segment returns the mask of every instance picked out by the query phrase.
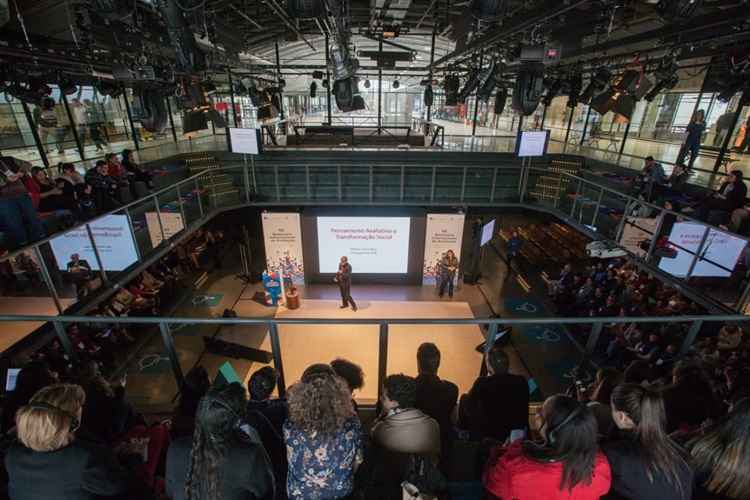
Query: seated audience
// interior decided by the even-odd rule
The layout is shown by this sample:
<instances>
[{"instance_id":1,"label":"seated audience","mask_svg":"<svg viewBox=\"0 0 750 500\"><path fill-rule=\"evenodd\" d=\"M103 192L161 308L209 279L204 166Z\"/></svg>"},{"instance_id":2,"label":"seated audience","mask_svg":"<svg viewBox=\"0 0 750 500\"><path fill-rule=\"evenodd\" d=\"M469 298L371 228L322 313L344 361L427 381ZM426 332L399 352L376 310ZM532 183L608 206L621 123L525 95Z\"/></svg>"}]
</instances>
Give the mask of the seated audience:
<instances>
[{"instance_id":1,"label":"seated audience","mask_svg":"<svg viewBox=\"0 0 750 500\"><path fill-rule=\"evenodd\" d=\"M344 381L334 374L329 365L323 365L331 371L317 370L310 373L288 389L289 416L284 425L284 438L286 443L288 463L287 494L291 500L344 499L353 492L354 485L354 474L363 460L364 448L364 438L360 422L353 410L350 392Z\"/></svg>"},{"instance_id":2,"label":"seated audience","mask_svg":"<svg viewBox=\"0 0 750 500\"><path fill-rule=\"evenodd\" d=\"M108 168L106 163L102 160L98 160L93 168L88 170L85 177L87 185L91 186L91 195L94 199L97 210L102 211L108 211L118 206L118 182L108 175Z\"/></svg>"},{"instance_id":3,"label":"seated audience","mask_svg":"<svg viewBox=\"0 0 750 500\"><path fill-rule=\"evenodd\" d=\"M703 200L695 208L695 217L712 224L724 224L728 222L729 218L733 211L744 206L747 195L747 187L743 181L743 172L740 170L734 170L728 176L726 181L720 186L719 190Z\"/></svg>"},{"instance_id":4,"label":"seated audience","mask_svg":"<svg viewBox=\"0 0 750 500\"><path fill-rule=\"evenodd\" d=\"M416 378L417 387L416 400L416 408L420 410L437 421L440 426L443 445L447 445L453 434L453 415L458 399L458 387L452 382L440 379L438 374L441 358L441 354L437 346L432 343L424 343L419 346L417 353L418 376Z\"/></svg>"},{"instance_id":5,"label":"seated audience","mask_svg":"<svg viewBox=\"0 0 750 500\"><path fill-rule=\"evenodd\" d=\"M528 416L529 390L527 380L522 376L509 373L509 358L500 346L494 345L487 353L485 357L488 375L477 378L468 394L462 397L459 412L460 427L469 430L474 439L489 438L503 443L511 436L512 430L517 430L524 434L528 424Z\"/></svg>"},{"instance_id":6,"label":"seated audience","mask_svg":"<svg viewBox=\"0 0 750 500\"><path fill-rule=\"evenodd\" d=\"M666 426L668 432L673 432L677 430L685 430L697 428L709 418L714 418L721 412L721 405L702 366L698 362L688 361L677 362L673 370L672 384L663 389L663 395L667 421ZM700 400L700 404L695 403Z\"/></svg>"},{"instance_id":7,"label":"seated audience","mask_svg":"<svg viewBox=\"0 0 750 500\"><path fill-rule=\"evenodd\" d=\"M665 430L665 412L661 395L656 391L633 384L624 384L615 388L611 397L612 413L615 424L621 432L622 439L607 442L602 446L612 469L612 493L614 497L636 500L644 499L663 500L689 500L692 495L693 473L686 460L687 454L670 439Z\"/></svg>"},{"instance_id":8,"label":"seated audience","mask_svg":"<svg viewBox=\"0 0 750 500\"><path fill-rule=\"evenodd\" d=\"M490 499L512 500L561 499L593 500L599 498L609 491L611 479L610 467L605 456L598 448L596 419L589 408L570 397L557 395L548 398L544 403L538 416L540 421L543 442L517 441L506 447L499 446L494 449L483 475L482 481Z\"/></svg>"},{"instance_id":9,"label":"seated audience","mask_svg":"<svg viewBox=\"0 0 750 500\"><path fill-rule=\"evenodd\" d=\"M11 500L33 500L48 499L71 500L91 500L125 494L129 486L128 475L117 463L111 451L80 439L76 436L86 395L80 386L66 384L50 385L41 390L31 399L30 403L19 410L16 417L18 442L11 445L6 454L5 463L9 479L8 490Z\"/></svg>"},{"instance_id":10,"label":"seated audience","mask_svg":"<svg viewBox=\"0 0 750 500\"><path fill-rule=\"evenodd\" d=\"M79 371L78 379L86 395L86 401L84 405L81 422L85 429L105 442L110 442L126 430L134 417L133 410L125 400L125 389L126 377L122 377L117 385L112 385L101 375L99 362L91 360L82 362Z\"/></svg>"},{"instance_id":11,"label":"seated audience","mask_svg":"<svg viewBox=\"0 0 750 500\"><path fill-rule=\"evenodd\" d=\"M5 245L10 248L22 247L45 236L45 231L28 191L23 182L23 178L30 167L29 163L12 157L0 156L0 228L12 238L12 245Z\"/></svg>"},{"instance_id":12,"label":"seated audience","mask_svg":"<svg viewBox=\"0 0 750 500\"><path fill-rule=\"evenodd\" d=\"M742 341L743 333L739 327L735 325L724 325L720 331L717 343L717 348L721 351L728 351L738 348Z\"/></svg>"},{"instance_id":13,"label":"seated audience","mask_svg":"<svg viewBox=\"0 0 750 500\"><path fill-rule=\"evenodd\" d=\"M128 149L123 149L121 157L121 162L130 177L131 175L134 182L143 182L151 189L153 189L153 175L136 162L133 157L133 151Z\"/></svg>"},{"instance_id":14,"label":"seated audience","mask_svg":"<svg viewBox=\"0 0 750 500\"><path fill-rule=\"evenodd\" d=\"M2 434L7 434L11 428L15 427L16 419L16 413L19 408L27 404L36 393L43 388L52 384L56 381L57 375L51 371L48 364L40 360L36 360L29 362L21 368L17 376L15 390L10 392L3 404L2 411Z\"/></svg>"},{"instance_id":15,"label":"seated audience","mask_svg":"<svg viewBox=\"0 0 750 500\"><path fill-rule=\"evenodd\" d=\"M192 436L194 431L196 414L200 401L209 390L211 383L206 369L199 365L192 368L185 376L180 392L179 400L171 421L171 434L173 438L177 438L185 436Z\"/></svg>"},{"instance_id":16,"label":"seated audience","mask_svg":"<svg viewBox=\"0 0 750 500\"><path fill-rule=\"evenodd\" d=\"M612 430L614 425L610 403L612 393L615 387L623 382L624 374L613 368L601 368L597 370L594 382L589 391L579 391L579 400L586 403L592 411L597 420L598 429L601 436L609 436Z\"/></svg>"},{"instance_id":17,"label":"seated audience","mask_svg":"<svg viewBox=\"0 0 750 500\"><path fill-rule=\"evenodd\" d=\"M242 422L246 412L246 397L244 388L238 382L218 387L212 387L200 402L196 417L196 429L192 438L186 436L172 442L167 453L166 468L166 494L173 500L202 500L217 499L225 500L274 499L274 477L267 455L254 430Z\"/></svg>"},{"instance_id":18,"label":"seated audience","mask_svg":"<svg viewBox=\"0 0 750 500\"><path fill-rule=\"evenodd\" d=\"M346 382L352 394L352 402L354 406L355 412L358 411L358 406L354 397L354 392L360 389L364 386L364 372L360 366L348 360L340 358L336 358L330 364L336 374Z\"/></svg>"},{"instance_id":19,"label":"seated audience","mask_svg":"<svg viewBox=\"0 0 750 500\"><path fill-rule=\"evenodd\" d=\"M727 415L709 428L700 436L687 444L696 477L696 491L694 498L702 500L745 500L750 494L750 422L750 397L746 396L736 401Z\"/></svg>"},{"instance_id":20,"label":"seated audience","mask_svg":"<svg viewBox=\"0 0 750 500\"><path fill-rule=\"evenodd\" d=\"M48 177L44 169L40 167L33 167L31 171L34 180L39 188L39 202L37 207L40 212L54 212L58 215L62 216L71 217L77 209L77 203L74 197L70 197L65 194L63 190L65 181L61 180L52 181Z\"/></svg>"}]
</instances>

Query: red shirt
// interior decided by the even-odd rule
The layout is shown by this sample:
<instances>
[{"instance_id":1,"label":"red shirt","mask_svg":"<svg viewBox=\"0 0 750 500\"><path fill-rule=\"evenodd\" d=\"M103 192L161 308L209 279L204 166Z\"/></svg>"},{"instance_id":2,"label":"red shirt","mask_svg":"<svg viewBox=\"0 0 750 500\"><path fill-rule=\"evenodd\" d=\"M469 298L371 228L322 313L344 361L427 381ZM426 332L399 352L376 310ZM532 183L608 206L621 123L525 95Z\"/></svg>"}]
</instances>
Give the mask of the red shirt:
<instances>
[{"instance_id":1,"label":"red shirt","mask_svg":"<svg viewBox=\"0 0 750 500\"><path fill-rule=\"evenodd\" d=\"M598 499L609 491L611 482L611 470L605 455L600 450L595 458L594 470L590 484L579 483L571 490L560 488L563 467L562 462L541 462L528 457L523 454L521 441L516 441L508 447L500 457L492 457L483 475L483 484L486 490L502 500L593 500Z\"/></svg>"}]
</instances>

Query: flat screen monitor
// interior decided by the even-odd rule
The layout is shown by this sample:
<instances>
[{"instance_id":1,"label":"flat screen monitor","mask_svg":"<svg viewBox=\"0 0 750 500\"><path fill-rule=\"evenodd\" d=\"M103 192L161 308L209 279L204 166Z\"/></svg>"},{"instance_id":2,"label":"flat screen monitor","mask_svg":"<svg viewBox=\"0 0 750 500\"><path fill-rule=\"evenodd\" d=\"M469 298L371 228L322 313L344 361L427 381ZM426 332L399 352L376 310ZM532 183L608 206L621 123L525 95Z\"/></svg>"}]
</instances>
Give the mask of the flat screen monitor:
<instances>
[{"instance_id":1,"label":"flat screen monitor","mask_svg":"<svg viewBox=\"0 0 750 500\"><path fill-rule=\"evenodd\" d=\"M495 219L486 224L482 227L481 240L480 245L484 245L490 241L491 241L494 235Z\"/></svg>"},{"instance_id":2,"label":"flat screen monitor","mask_svg":"<svg viewBox=\"0 0 750 500\"><path fill-rule=\"evenodd\" d=\"M691 275L695 277L730 277L747 243L744 239L735 237L728 233L709 228L699 256ZM689 222L681 223L675 223L670 232L669 240L676 251L674 258L661 257L658 268L677 277L686 277L694 259L695 254L699 249L707 227L701 224Z\"/></svg>"},{"instance_id":3,"label":"flat screen monitor","mask_svg":"<svg viewBox=\"0 0 750 500\"><path fill-rule=\"evenodd\" d=\"M9 368L7 372L6 377L5 391L10 392L14 391L16 387L18 375L20 371L20 368Z\"/></svg>"}]
</instances>

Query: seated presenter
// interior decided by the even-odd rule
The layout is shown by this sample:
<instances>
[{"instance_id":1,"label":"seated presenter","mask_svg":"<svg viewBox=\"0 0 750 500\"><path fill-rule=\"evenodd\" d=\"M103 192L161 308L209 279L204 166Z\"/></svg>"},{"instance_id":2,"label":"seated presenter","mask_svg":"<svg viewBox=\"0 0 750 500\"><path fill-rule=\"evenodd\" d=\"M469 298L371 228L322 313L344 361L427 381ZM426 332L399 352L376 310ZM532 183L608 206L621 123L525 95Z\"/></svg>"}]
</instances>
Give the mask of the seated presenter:
<instances>
[{"instance_id":1,"label":"seated presenter","mask_svg":"<svg viewBox=\"0 0 750 500\"><path fill-rule=\"evenodd\" d=\"M441 260L440 269L440 276L441 282L438 296L443 297L446 287L448 288L448 294L451 299L453 296L455 275L458 268L458 260L453 251L449 249Z\"/></svg>"},{"instance_id":2,"label":"seated presenter","mask_svg":"<svg viewBox=\"0 0 750 500\"><path fill-rule=\"evenodd\" d=\"M356 304L351 296L351 281L352 267L348 262L348 258L342 255L335 278L335 281L338 285L340 290L342 301L341 309L346 308L351 305L352 310L356 312L357 308Z\"/></svg>"}]
</instances>

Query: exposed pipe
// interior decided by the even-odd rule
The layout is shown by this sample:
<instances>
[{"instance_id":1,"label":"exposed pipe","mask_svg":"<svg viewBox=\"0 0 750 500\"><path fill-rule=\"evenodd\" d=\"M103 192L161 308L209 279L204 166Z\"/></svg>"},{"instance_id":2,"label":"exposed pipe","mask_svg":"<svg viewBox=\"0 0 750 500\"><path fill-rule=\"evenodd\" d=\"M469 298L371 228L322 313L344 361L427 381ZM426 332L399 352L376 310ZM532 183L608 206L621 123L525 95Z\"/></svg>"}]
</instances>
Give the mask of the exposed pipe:
<instances>
[{"instance_id":1,"label":"exposed pipe","mask_svg":"<svg viewBox=\"0 0 750 500\"><path fill-rule=\"evenodd\" d=\"M317 49L310 43L293 23L288 20L283 11L274 0L264 0L267 5L273 10L286 26L299 36L301 40L305 42L312 50L317 52Z\"/></svg>"},{"instance_id":2,"label":"exposed pipe","mask_svg":"<svg viewBox=\"0 0 750 500\"><path fill-rule=\"evenodd\" d=\"M246 20L259 29L262 30L264 29L261 25L251 18L245 13L243 12L234 5L230 3L229 7L233 10L244 19Z\"/></svg>"}]
</instances>

